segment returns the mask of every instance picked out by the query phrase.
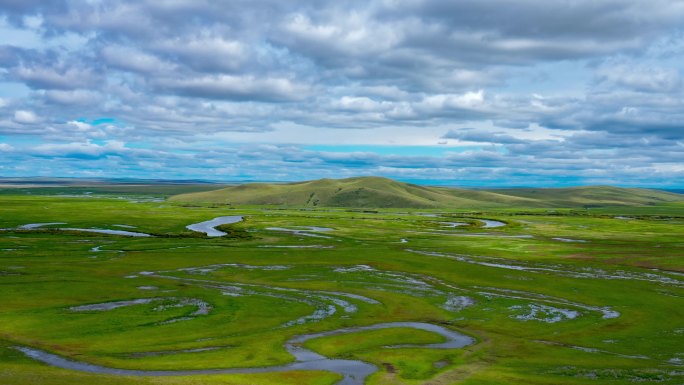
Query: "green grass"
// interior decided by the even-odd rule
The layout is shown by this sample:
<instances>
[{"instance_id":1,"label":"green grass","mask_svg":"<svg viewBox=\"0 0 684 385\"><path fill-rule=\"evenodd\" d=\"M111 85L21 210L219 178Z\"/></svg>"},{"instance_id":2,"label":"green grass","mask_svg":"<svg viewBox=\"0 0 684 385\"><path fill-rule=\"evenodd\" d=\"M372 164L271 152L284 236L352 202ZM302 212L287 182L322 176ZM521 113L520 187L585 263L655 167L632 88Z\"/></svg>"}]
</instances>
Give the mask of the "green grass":
<instances>
[{"instance_id":1,"label":"green grass","mask_svg":"<svg viewBox=\"0 0 684 385\"><path fill-rule=\"evenodd\" d=\"M293 335L394 321L435 322L474 337L478 343L462 349L386 348L390 344L439 342L439 335L403 328L359 332L310 340L306 346L326 356L365 360L381 368L367 380L369 384L631 384L635 382L681 385L683 378L677 359L684 359L684 285L629 279L606 279L568 275L599 271L617 276L647 277L652 274L681 281L684 270L683 207L680 203L583 209L506 208L359 210L244 206L240 207L103 198L3 195L0 203L0 247L0 384L37 384L333 384L339 377L328 372L307 372L143 378L88 374L48 367L24 356L10 347L23 344L94 364L131 369L199 369L277 365L293 361L282 344ZM338 307L335 314L318 322L284 326L287 322L313 313L317 305L302 300L321 292L343 292L375 299L378 305L340 296L357 308L352 314ZM159 308L157 303L101 311L73 312L71 306L158 296L173 305L172 298L193 298L207 302L213 309L206 315L193 316L194 306ZM153 238L136 238L43 230L16 231L18 225L41 222L67 222L69 227L116 228L117 223L160 236ZM226 227L229 237L205 238L186 230L186 225L224 215L245 215L246 221ZM516 318L532 305L546 305L580 312L578 317L553 323ZM322 238L300 236L268 229L269 227L317 226L334 228ZM456 312L443 308L450 295L472 297L476 304ZM505 227L483 230L476 218L499 219L509 224ZM619 318L607 319L587 308L609 307L621 313ZM217 346L214 350L145 356L139 353L176 351ZM241 286L246 295L229 296L215 286ZM460 229L443 228L443 221L461 221L471 224ZM503 269L492 263L544 270ZM566 301L565 305L543 302L549 296ZM191 320L167 324L162 322L189 315ZM447 256L418 254L407 249L451 255ZM583 243L560 242L557 237L587 241ZM277 246L314 246L322 248L290 248ZM424 216L424 212L439 213L441 217ZM504 238L524 234L533 238ZM140 272L162 272L156 277ZM513 292L508 298L494 295ZM202 271L188 269L212 266Z\"/></svg>"}]
</instances>

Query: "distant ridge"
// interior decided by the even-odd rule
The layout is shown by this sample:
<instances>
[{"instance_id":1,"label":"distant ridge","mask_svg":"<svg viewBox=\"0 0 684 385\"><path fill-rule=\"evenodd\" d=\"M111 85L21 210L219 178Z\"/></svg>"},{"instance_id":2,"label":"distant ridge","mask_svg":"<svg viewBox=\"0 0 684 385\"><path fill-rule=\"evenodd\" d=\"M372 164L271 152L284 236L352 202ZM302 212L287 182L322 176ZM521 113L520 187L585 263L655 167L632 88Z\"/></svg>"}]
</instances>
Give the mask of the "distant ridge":
<instances>
[{"instance_id":1,"label":"distant ridge","mask_svg":"<svg viewBox=\"0 0 684 385\"><path fill-rule=\"evenodd\" d=\"M215 184L215 182L203 180L185 179L174 180L172 179L146 179L124 178L65 178L43 177L19 177L15 178L9 177L0 177L0 185L13 186L30 185L50 187L51 186L62 186L117 185L159 185L180 184L184 185L191 184Z\"/></svg>"},{"instance_id":2,"label":"distant ridge","mask_svg":"<svg viewBox=\"0 0 684 385\"><path fill-rule=\"evenodd\" d=\"M518 207L586 207L647 205L684 200L684 195L657 190L603 186L560 188L526 188L479 190L458 188L421 186L380 177L357 177L345 179L324 179L301 182L280 184L268 183L250 183L209 191L177 195L170 198L171 201L192 202L225 203L237 205L275 205L307 207L409 208L439 208Z\"/></svg>"}]
</instances>

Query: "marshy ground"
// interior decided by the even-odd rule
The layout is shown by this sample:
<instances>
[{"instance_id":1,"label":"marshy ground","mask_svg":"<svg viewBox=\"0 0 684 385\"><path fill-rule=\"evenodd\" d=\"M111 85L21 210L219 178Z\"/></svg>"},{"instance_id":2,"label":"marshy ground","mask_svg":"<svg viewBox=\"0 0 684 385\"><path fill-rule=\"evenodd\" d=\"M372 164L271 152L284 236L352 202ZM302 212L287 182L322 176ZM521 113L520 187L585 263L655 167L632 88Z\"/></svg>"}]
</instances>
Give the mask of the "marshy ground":
<instances>
[{"instance_id":1,"label":"marshy ground","mask_svg":"<svg viewBox=\"0 0 684 385\"><path fill-rule=\"evenodd\" d=\"M359 383L338 371L300 365L312 356L331 361L366 363L366 384L629 384L636 383L682 384L684 374L684 204L670 202L659 206L585 209L405 210L286 209L254 206L237 207L178 203L152 199L3 195L0 201L0 378L2 384L310 384ZM190 224L242 215L242 221L216 227L226 236L209 237L186 228ZM52 366L25 354L32 351L92 367L109 368L100 372ZM455 335L470 343L439 347ZM151 376L153 372L181 371L179 376ZM147 237L126 236L125 232L151 235ZM258 368L255 373L242 373L243 368ZM87 230L118 230L112 234Z\"/></svg>"}]
</instances>

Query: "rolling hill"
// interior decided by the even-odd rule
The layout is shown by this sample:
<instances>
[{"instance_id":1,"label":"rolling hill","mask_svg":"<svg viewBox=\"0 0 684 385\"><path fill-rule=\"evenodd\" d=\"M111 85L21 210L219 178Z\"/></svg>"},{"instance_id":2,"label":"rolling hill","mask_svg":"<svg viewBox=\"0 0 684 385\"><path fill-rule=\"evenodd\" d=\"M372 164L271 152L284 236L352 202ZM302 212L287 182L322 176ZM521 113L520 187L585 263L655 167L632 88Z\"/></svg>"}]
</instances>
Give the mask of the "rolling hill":
<instances>
[{"instance_id":1,"label":"rolling hill","mask_svg":"<svg viewBox=\"0 0 684 385\"><path fill-rule=\"evenodd\" d=\"M197 202L220 203L239 205L282 205L287 206L385 208L395 207L412 208L447 208L516 207L588 207L650 205L676 201L684 201L684 195L655 190L601 186L547 189L532 189L528 188L512 189L478 190L455 188L421 186L379 177L358 177L345 179L323 179L311 181L283 184L251 183L209 191L175 195L169 200L181 202Z\"/></svg>"}]
</instances>

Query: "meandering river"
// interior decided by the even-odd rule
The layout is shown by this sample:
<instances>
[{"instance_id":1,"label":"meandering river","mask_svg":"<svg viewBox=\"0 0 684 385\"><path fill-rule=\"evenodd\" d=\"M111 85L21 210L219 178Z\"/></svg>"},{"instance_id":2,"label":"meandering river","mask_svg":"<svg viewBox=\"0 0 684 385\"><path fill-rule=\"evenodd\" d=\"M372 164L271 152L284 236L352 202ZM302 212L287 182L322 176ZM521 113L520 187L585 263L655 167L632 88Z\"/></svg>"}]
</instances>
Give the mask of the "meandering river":
<instances>
[{"instance_id":1,"label":"meandering river","mask_svg":"<svg viewBox=\"0 0 684 385\"><path fill-rule=\"evenodd\" d=\"M69 359L34 348L21 346L15 348L29 357L55 367L91 373L114 375L137 376L171 376L209 374L241 374L278 372L298 370L323 370L341 374L343 378L336 385L363 385L367 377L378 370L377 366L358 360L331 359L302 346L306 341L317 338L352 333L362 331L395 328L409 328L433 332L444 337L445 341L440 343L417 345L399 345L386 347L393 348L415 347L437 349L450 349L461 348L472 344L476 341L470 337L438 325L420 322L392 322L372 325L339 329L295 336L285 343L286 350L295 357L295 362L290 364L266 367L189 370L140 370L112 368Z\"/></svg>"}]
</instances>

